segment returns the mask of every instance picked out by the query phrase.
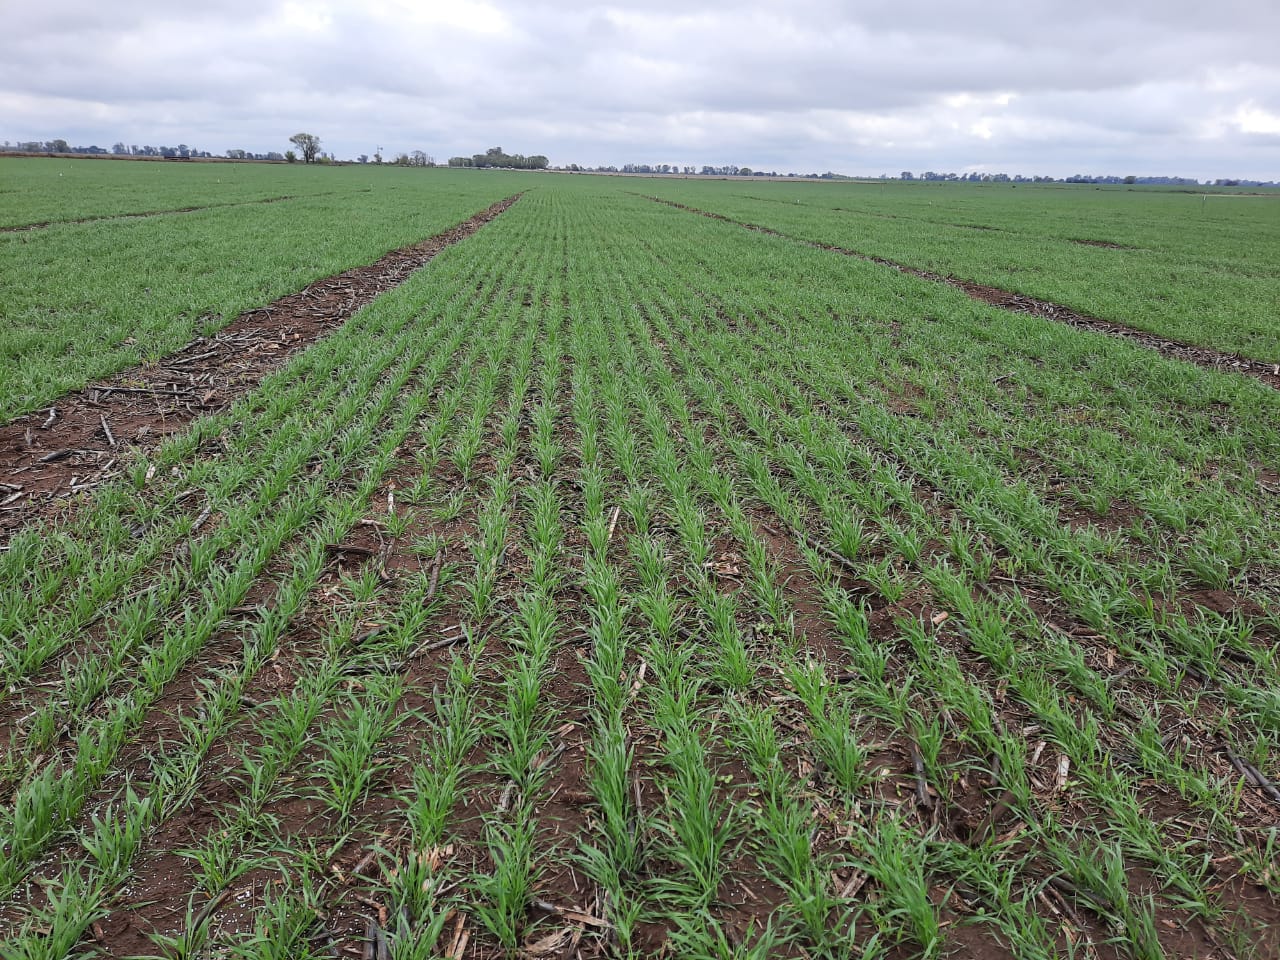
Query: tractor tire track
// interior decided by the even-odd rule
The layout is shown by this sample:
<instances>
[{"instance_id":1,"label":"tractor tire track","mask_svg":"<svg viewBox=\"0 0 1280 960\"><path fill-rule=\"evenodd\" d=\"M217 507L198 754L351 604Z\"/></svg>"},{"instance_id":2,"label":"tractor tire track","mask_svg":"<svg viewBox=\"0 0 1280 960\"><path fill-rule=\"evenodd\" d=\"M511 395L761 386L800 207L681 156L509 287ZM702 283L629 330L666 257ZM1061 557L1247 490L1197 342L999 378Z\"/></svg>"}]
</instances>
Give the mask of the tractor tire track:
<instances>
[{"instance_id":1,"label":"tractor tire track","mask_svg":"<svg viewBox=\"0 0 1280 960\"><path fill-rule=\"evenodd\" d=\"M69 219L40 221L31 223L0 226L0 233L17 233L34 231L56 226L85 224L109 220L143 219L152 217L192 213L212 209L260 204L268 204L291 200L333 195L337 192L332 191L327 193L296 195L283 195L256 199L132 212L109 213Z\"/></svg>"},{"instance_id":2,"label":"tractor tire track","mask_svg":"<svg viewBox=\"0 0 1280 960\"><path fill-rule=\"evenodd\" d=\"M57 509L59 501L120 476L125 461L153 449L201 415L223 410L297 355L348 321L357 311L404 282L446 248L468 237L505 211L519 198L519 193L490 206L447 231L388 253L376 262L318 280L298 292L242 314L213 337L201 337L156 363L131 368L58 399L48 410L27 414L0 427L0 547L19 528Z\"/></svg>"},{"instance_id":3,"label":"tractor tire track","mask_svg":"<svg viewBox=\"0 0 1280 960\"><path fill-rule=\"evenodd\" d=\"M1207 369L1244 374L1280 391L1280 363L1269 363L1235 354L1174 340L1107 320L1078 313L1065 306L1015 292L914 268L898 262L831 244L807 240L763 226L730 218L720 214L649 195L639 195L646 199L705 217L887 267L905 274L954 287L974 299L1009 311L1028 314L1065 325L1133 342L1168 358L1185 362Z\"/></svg>"}]
</instances>

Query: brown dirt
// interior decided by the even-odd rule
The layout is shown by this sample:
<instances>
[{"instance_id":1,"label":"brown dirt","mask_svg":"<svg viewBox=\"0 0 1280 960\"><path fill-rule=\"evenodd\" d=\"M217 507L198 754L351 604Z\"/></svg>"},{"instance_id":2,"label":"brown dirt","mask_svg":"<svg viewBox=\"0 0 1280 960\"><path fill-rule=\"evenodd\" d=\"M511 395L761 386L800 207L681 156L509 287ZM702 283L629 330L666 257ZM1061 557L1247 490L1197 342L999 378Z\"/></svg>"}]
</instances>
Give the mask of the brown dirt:
<instances>
[{"instance_id":1,"label":"brown dirt","mask_svg":"<svg viewBox=\"0 0 1280 960\"><path fill-rule=\"evenodd\" d=\"M754 231L797 241L818 249L822 249L889 267L906 274L956 287L972 298L1003 309L1029 314L1081 329L1085 329L1138 343L1168 358L1190 363L1205 368L1244 374L1280 390L1280 365L1162 337L1149 332L1076 312L1067 307L1014 292L917 269L888 259L872 256L834 245L803 240L775 230L657 197L645 196L650 200L710 218L737 225Z\"/></svg>"},{"instance_id":2,"label":"brown dirt","mask_svg":"<svg viewBox=\"0 0 1280 960\"><path fill-rule=\"evenodd\" d=\"M148 452L201 415L220 411L259 385L266 376L347 321L358 310L401 283L447 247L466 238L510 207L519 194L494 204L456 226L419 243L389 252L374 263L319 280L264 307L247 311L212 337L199 337L180 350L156 362L124 370L106 380L58 398L48 410L26 414L0 427L0 544L35 518L55 512L61 501L121 475L125 461L138 454Z\"/></svg>"},{"instance_id":3,"label":"brown dirt","mask_svg":"<svg viewBox=\"0 0 1280 960\"><path fill-rule=\"evenodd\" d=\"M1091 246L1100 248L1118 250L1135 250L1140 248L1108 241L1089 239L1071 238L1070 242L1081 245Z\"/></svg>"}]
</instances>

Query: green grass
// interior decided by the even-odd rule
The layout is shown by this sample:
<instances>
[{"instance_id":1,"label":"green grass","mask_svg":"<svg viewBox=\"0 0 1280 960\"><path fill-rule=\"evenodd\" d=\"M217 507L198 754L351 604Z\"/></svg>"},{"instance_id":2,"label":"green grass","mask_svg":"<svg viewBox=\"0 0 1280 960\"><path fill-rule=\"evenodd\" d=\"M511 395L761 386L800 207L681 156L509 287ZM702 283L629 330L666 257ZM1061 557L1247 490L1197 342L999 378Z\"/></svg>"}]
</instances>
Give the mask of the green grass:
<instances>
[{"instance_id":1,"label":"green grass","mask_svg":"<svg viewBox=\"0 0 1280 960\"><path fill-rule=\"evenodd\" d=\"M34 224L55 224L78 219L150 214L154 212L258 202L273 198L349 192L369 185L371 173L384 174L384 170L354 171L348 168L250 163L197 163L86 161L63 159L1 158L0 163L0 227L17 227Z\"/></svg>"}]
</instances>

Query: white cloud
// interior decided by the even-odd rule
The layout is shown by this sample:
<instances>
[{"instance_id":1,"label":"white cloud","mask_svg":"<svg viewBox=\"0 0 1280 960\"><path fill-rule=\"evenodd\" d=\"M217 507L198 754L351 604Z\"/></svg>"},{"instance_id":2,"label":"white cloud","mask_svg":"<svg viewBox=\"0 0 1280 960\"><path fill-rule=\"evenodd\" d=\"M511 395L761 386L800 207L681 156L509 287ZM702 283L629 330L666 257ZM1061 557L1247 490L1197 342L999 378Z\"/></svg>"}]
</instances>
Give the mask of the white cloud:
<instances>
[{"instance_id":1,"label":"white cloud","mask_svg":"<svg viewBox=\"0 0 1280 960\"><path fill-rule=\"evenodd\" d=\"M1262 134L1280 137L1280 113L1268 111L1252 103L1248 103L1237 109L1232 119L1242 132L1252 134Z\"/></svg>"}]
</instances>

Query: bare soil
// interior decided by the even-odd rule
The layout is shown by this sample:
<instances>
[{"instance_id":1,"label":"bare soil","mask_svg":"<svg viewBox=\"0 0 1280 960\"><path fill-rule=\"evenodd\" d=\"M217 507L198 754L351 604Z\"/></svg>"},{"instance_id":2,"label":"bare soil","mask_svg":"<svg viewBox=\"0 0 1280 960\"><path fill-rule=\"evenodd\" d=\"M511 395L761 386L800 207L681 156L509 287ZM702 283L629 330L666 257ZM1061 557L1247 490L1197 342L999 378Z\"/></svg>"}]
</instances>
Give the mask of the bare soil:
<instances>
[{"instance_id":1,"label":"bare soil","mask_svg":"<svg viewBox=\"0 0 1280 960\"><path fill-rule=\"evenodd\" d=\"M1103 240L1072 238L1070 242L1082 245L1090 246L1107 249L1120 250L1134 250L1139 248L1128 245Z\"/></svg>"}]
</instances>

